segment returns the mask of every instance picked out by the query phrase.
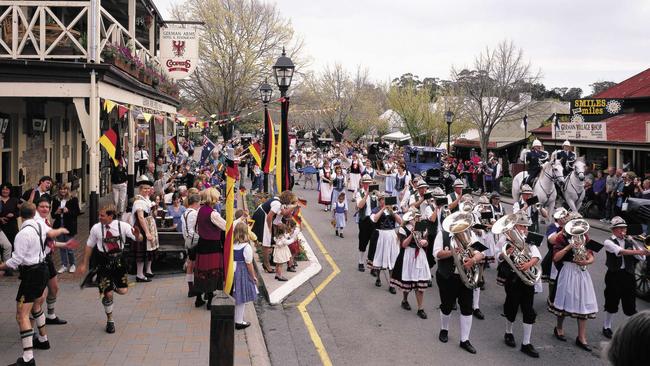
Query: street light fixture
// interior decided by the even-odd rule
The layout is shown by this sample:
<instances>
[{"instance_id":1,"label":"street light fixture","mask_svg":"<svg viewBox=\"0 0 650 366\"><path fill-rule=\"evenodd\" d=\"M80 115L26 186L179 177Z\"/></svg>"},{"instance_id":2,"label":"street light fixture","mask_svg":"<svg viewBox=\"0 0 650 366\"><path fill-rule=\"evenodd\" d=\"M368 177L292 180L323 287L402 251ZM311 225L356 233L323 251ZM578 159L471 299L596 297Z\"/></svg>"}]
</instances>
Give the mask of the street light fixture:
<instances>
[{"instance_id":1,"label":"street light fixture","mask_svg":"<svg viewBox=\"0 0 650 366\"><path fill-rule=\"evenodd\" d=\"M260 99L263 103L266 106L270 101L272 96L273 90L266 80L265 81L262 85L261 85L259 90L260 94Z\"/></svg>"},{"instance_id":2,"label":"street light fixture","mask_svg":"<svg viewBox=\"0 0 650 366\"><path fill-rule=\"evenodd\" d=\"M449 110L445 113L445 120L447 124L448 128L447 154L449 155L450 153L450 131L451 125L453 121L454 113Z\"/></svg>"},{"instance_id":3,"label":"street light fixture","mask_svg":"<svg viewBox=\"0 0 650 366\"><path fill-rule=\"evenodd\" d=\"M284 97L287 91L291 84L295 66L290 58L286 56L285 48L283 47L282 55L278 58L273 68L276 83L281 93L281 96Z\"/></svg>"}]
</instances>

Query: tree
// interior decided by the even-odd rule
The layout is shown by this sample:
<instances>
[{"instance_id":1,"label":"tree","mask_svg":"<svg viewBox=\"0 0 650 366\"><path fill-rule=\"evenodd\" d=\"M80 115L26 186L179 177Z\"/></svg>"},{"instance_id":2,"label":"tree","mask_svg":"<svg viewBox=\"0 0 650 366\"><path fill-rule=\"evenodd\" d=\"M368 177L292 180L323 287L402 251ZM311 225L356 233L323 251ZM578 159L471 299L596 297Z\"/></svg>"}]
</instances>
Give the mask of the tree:
<instances>
[{"instance_id":1,"label":"tree","mask_svg":"<svg viewBox=\"0 0 650 366\"><path fill-rule=\"evenodd\" d=\"M345 133L353 123L367 124L377 118L381 112L382 94L380 89L369 81L368 71L360 67L352 74L337 63L332 66L328 66L318 75L310 74L304 76L304 86L300 88L302 93L300 97L301 103L305 101L311 101L313 107L320 110L319 116L324 126L329 128L336 141L341 141Z\"/></svg>"},{"instance_id":2,"label":"tree","mask_svg":"<svg viewBox=\"0 0 650 366\"><path fill-rule=\"evenodd\" d=\"M461 90L464 97L462 108L464 114L471 122L478 131L483 160L487 160L487 148L490 136L493 130L500 122L509 117L521 113L526 104L519 102L519 94L527 92L525 88L526 83L535 84L539 78L539 73L532 72L530 63L524 60L523 50L515 46L512 42L502 41L493 49L487 48L474 59L473 69L452 70L452 78Z\"/></svg>"},{"instance_id":3,"label":"tree","mask_svg":"<svg viewBox=\"0 0 650 366\"><path fill-rule=\"evenodd\" d=\"M595 95L616 85L617 85L617 83L610 81L597 81L589 85L592 89L592 95Z\"/></svg>"},{"instance_id":4,"label":"tree","mask_svg":"<svg viewBox=\"0 0 650 366\"><path fill-rule=\"evenodd\" d=\"M404 87L393 85L388 92L388 106L400 117L403 124L402 132L410 134L415 144L436 146L447 140L447 126L444 115L448 109L455 113L455 119L452 130L452 135L457 135L465 131L469 125L465 122L459 107L461 99L450 89L440 89L435 98L435 102L431 103L431 89L426 88Z\"/></svg>"},{"instance_id":5,"label":"tree","mask_svg":"<svg viewBox=\"0 0 650 366\"><path fill-rule=\"evenodd\" d=\"M283 46L287 46L287 52L296 65L305 65L300 56L303 45L302 41L296 37L290 21L281 16L275 4L256 0L187 0L172 10L173 15L178 19L200 20L205 23L200 37L199 64L195 72L189 79L180 82L183 92L185 104L208 115L214 114L236 116L243 110L258 103L258 87L263 78L270 75L272 66L279 55ZM227 125L221 129L225 139L230 138L231 128Z\"/></svg>"}]
</instances>

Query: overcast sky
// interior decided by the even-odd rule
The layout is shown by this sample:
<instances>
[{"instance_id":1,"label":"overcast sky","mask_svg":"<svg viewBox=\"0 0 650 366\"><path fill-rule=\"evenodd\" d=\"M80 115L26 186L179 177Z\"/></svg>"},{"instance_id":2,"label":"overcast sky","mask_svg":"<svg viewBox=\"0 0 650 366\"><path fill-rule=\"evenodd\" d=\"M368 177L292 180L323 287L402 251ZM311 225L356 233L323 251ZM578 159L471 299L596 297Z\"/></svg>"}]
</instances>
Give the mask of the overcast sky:
<instances>
[{"instance_id":1,"label":"overcast sky","mask_svg":"<svg viewBox=\"0 0 650 366\"><path fill-rule=\"evenodd\" d=\"M360 64L368 69L373 79L384 82L408 72L424 77L449 78L451 67L471 66L473 58L487 46L494 47L500 40L509 39L524 50L525 56L542 74L542 81L547 87L564 86L579 86L588 95L591 91L589 84L595 81L606 80L619 82L650 67L650 0L603 1L599 0L584 1L548 0L543 1L487 0L332 0L328 1L274 0L282 15L291 19L295 30L305 41L307 54L312 58L311 69L318 70L328 64L339 62L352 71ZM181 0L153 0L166 16L170 4Z\"/></svg>"}]
</instances>

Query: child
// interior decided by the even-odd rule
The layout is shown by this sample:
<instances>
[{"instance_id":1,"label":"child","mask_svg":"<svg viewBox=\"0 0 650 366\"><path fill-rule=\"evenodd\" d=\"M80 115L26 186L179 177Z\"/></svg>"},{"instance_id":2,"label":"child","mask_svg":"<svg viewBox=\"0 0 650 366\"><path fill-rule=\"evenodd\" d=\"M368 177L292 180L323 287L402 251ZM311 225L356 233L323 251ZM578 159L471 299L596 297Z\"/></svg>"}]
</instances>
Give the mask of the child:
<instances>
[{"instance_id":1,"label":"child","mask_svg":"<svg viewBox=\"0 0 650 366\"><path fill-rule=\"evenodd\" d=\"M338 200L335 204L334 209L332 210L335 223L336 236L344 237L342 231L345 228L347 219L348 205L345 192L340 192L338 196Z\"/></svg>"},{"instance_id":2,"label":"child","mask_svg":"<svg viewBox=\"0 0 650 366\"><path fill-rule=\"evenodd\" d=\"M232 294L235 300L235 329L246 329L251 324L244 321L244 316L245 304L256 300L258 292L257 285L257 278L252 264L253 258L253 250L249 242L248 225L244 222L240 222L235 226L234 233L234 281Z\"/></svg>"},{"instance_id":3,"label":"child","mask_svg":"<svg viewBox=\"0 0 650 366\"><path fill-rule=\"evenodd\" d=\"M276 229L275 244L273 254L273 259L276 264L275 279L279 281L288 281L288 279L282 276L282 265L288 262L291 258L291 253L288 245L291 244L290 240L290 236L287 232L287 228L285 224L277 224Z\"/></svg>"},{"instance_id":4,"label":"child","mask_svg":"<svg viewBox=\"0 0 650 366\"><path fill-rule=\"evenodd\" d=\"M289 243L290 241L289 247L291 254L291 258L288 263L287 270L289 272L296 272L296 268L297 266L296 262L295 257L300 251L300 245L299 238L300 228L298 228L296 223L292 218L286 224L289 235Z\"/></svg>"}]
</instances>

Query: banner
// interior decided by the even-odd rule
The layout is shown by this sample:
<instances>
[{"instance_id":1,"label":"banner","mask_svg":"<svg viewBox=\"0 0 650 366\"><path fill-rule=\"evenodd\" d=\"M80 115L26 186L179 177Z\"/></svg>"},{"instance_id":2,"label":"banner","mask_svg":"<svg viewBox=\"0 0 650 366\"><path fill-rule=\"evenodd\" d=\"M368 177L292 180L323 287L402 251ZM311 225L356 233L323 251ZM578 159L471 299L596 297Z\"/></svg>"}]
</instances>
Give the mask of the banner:
<instances>
[{"instance_id":1,"label":"banner","mask_svg":"<svg viewBox=\"0 0 650 366\"><path fill-rule=\"evenodd\" d=\"M585 98L583 99L576 99L571 101L571 117L572 122L596 122L623 113L623 100L604 98Z\"/></svg>"},{"instance_id":2,"label":"banner","mask_svg":"<svg viewBox=\"0 0 650 366\"><path fill-rule=\"evenodd\" d=\"M566 140L607 141L606 122L582 122L580 123L558 123L559 127L557 129L552 127L552 139Z\"/></svg>"},{"instance_id":3,"label":"banner","mask_svg":"<svg viewBox=\"0 0 650 366\"><path fill-rule=\"evenodd\" d=\"M173 80L180 80L189 77L195 70L198 62L199 52L199 35L196 27L186 27L175 25L171 25L160 30L160 54L162 67Z\"/></svg>"}]
</instances>

